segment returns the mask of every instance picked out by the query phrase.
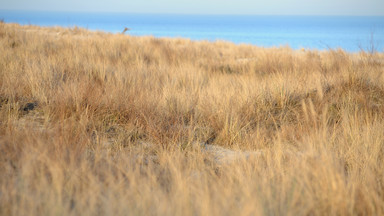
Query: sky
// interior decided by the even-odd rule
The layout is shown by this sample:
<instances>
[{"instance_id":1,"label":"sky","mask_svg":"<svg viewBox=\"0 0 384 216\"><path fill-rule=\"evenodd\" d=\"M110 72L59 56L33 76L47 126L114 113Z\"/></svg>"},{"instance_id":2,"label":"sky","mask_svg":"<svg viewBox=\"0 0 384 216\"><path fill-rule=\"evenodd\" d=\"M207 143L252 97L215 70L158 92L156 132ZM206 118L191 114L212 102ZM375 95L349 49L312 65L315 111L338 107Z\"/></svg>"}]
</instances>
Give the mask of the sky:
<instances>
[{"instance_id":1,"label":"sky","mask_svg":"<svg viewBox=\"0 0 384 216\"><path fill-rule=\"evenodd\" d=\"M90 12L112 12L135 13L149 13L172 14L228 14L251 15L343 15L370 16L375 15L384 16L384 0L0 0L0 10L57 11Z\"/></svg>"}]
</instances>

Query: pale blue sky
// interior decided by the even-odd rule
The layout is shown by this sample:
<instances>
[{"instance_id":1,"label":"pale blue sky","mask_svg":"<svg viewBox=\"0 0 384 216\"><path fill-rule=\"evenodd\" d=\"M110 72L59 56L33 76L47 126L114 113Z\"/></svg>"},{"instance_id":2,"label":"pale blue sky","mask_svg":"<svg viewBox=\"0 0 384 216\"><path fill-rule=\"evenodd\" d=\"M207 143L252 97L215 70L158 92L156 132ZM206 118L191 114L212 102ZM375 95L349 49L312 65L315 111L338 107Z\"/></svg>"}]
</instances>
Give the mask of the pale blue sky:
<instances>
[{"instance_id":1,"label":"pale blue sky","mask_svg":"<svg viewBox=\"0 0 384 216\"><path fill-rule=\"evenodd\" d=\"M95 12L117 12L140 13L166 13L189 14L243 14L266 15L379 15L384 16L384 0L0 0L0 10L19 10L62 11Z\"/></svg>"}]
</instances>

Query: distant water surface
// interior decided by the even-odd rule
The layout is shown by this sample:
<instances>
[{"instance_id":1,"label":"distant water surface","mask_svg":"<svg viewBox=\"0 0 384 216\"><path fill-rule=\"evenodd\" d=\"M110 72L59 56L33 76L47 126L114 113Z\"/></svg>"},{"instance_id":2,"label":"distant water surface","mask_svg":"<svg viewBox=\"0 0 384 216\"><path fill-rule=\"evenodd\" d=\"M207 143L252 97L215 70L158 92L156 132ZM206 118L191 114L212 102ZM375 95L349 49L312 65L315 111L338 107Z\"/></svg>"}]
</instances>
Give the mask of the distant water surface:
<instances>
[{"instance_id":1,"label":"distant water surface","mask_svg":"<svg viewBox=\"0 0 384 216\"><path fill-rule=\"evenodd\" d=\"M92 30L99 30L114 33L122 32L125 27L132 29L127 34L139 36L146 35L152 35L156 37L183 37L195 40L224 40L233 42L237 44L244 43L265 47L289 46L295 49L306 48L317 49L342 48L348 51L355 52L362 49L369 50L372 45L380 52L384 52L384 17L332 16L260 16L226 15L169 15L145 14L99 13L40 12L0 11L0 18L9 23L14 22L25 25L30 24L44 26L82 27Z\"/></svg>"}]
</instances>

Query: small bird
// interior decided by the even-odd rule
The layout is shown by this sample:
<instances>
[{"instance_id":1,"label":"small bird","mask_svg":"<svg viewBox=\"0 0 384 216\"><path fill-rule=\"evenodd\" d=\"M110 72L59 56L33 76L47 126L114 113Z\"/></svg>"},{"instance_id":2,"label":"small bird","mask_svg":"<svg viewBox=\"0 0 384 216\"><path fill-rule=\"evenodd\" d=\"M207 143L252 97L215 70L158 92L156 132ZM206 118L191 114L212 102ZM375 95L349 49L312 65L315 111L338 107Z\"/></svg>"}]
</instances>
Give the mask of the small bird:
<instances>
[{"instance_id":1,"label":"small bird","mask_svg":"<svg viewBox=\"0 0 384 216\"><path fill-rule=\"evenodd\" d=\"M122 34L125 34L125 32L130 30L130 28L125 27L123 31L122 30Z\"/></svg>"}]
</instances>

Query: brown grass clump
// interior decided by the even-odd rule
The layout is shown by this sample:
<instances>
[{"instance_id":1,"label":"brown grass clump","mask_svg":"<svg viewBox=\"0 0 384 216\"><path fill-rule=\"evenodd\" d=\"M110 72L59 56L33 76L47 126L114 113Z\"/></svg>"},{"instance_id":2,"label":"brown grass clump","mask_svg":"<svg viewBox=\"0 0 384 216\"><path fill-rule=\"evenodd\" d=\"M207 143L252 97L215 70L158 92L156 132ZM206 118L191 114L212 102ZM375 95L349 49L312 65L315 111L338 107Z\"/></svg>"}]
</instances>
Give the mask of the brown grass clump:
<instances>
[{"instance_id":1,"label":"brown grass clump","mask_svg":"<svg viewBox=\"0 0 384 216\"><path fill-rule=\"evenodd\" d=\"M164 39L92 32L81 29L44 28L0 23L0 215L384 215L384 53L347 53L342 50L318 51L298 51L285 47L268 49L222 42L191 41L184 39Z\"/></svg>"}]
</instances>

